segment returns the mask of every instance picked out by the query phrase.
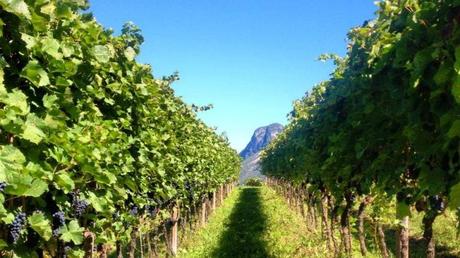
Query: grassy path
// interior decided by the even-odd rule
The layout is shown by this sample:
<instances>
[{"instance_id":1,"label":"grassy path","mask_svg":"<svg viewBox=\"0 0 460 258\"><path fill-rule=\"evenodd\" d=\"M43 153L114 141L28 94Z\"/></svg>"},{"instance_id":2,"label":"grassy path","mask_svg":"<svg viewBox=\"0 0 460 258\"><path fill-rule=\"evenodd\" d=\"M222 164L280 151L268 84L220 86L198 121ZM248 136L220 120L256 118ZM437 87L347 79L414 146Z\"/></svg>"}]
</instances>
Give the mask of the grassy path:
<instances>
[{"instance_id":1,"label":"grassy path","mask_svg":"<svg viewBox=\"0 0 460 258\"><path fill-rule=\"evenodd\" d=\"M182 243L182 248L179 252L179 257L308 257L323 257L326 251L320 236L316 234L309 233L301 217L289 209L284 201L272 190L266 187L243 187L235 190L216 211L212 216L207 226L201 229L190 239L186 243Z\"/></svg>"}]
</instances>

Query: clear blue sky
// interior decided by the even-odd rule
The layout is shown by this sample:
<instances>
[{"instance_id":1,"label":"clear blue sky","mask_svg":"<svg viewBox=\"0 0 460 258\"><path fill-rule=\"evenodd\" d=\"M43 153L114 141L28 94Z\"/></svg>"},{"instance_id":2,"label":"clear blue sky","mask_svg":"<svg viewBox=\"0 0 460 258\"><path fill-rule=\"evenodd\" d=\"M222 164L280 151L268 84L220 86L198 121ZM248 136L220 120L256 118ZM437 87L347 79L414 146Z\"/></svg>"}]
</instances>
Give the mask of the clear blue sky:
<instances>
[{"instance_id":1,"label":"clear blue sky","mask_svg":"<svg viewBox=\"0 0 460 258\"><path fill-rule=\"evenodd\" d=\"M335 53L343 55L346 49L346 34L350 28L361 24L367 19L373 18L376 7L372 0L131 0L90 0L91 10L98 21L106 27L111 27L118 33L125 22L132 21L142 29L145 40L138 61L152 64L155 76L169 75L178 70L181 80L173 85L178 96L182 96L187 103L200 105L213 104L215 108L199 115L208 125L217 127L219 132L226 132L233 147L240 151L248 142L254 130L258 127L275 122L286 124L286 115L291 109L293 101L299 98L315 84L327 78L333 68L332 64L315 61L321 53Z\"/></svg>"}]
</instances>

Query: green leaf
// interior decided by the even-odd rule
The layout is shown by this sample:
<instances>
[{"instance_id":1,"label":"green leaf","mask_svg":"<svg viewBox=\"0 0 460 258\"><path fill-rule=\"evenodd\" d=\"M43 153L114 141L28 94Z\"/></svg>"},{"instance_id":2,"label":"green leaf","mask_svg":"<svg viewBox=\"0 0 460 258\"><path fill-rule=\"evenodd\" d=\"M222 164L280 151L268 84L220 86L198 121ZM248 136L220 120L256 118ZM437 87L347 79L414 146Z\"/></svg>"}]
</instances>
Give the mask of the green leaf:
<instances>
[{"instance_id":1,"label":"green leaf","mask_svg":"<svg viewBox=\"0 0 460 258\"><path fill-rule=\"evenodd\" d=\"M136 55L136 54L135 50L131 47L127 47L129 48L125 49L124 54L126 58L130 61L133 61Z\"/></svg>"},{"instance_id":2,"label":"green leaf","mask_svg":"<svg viewBox=\"0 0 460 258\"><path fill-rule=\"evenodd\" d=\"M38 178L35 178L27 174L19 172L11 172L6 174L6 180L5 180L8 184L5 190L5 192L12 195L21 196L25 196L38 197L48 190L48 184L44 181Z\"/></svg>"},{"instance_id":3,"label":"green leaf","mask_svg":"<svg viewBox=\"0 0 460 258\"><path fill-rule=\"evenodd\" d=\"M433 78L436 84L441 85L445 83L452 77L451 74L452 70L451 63L445 62L440 67Z\"/></svg>"},{"instance_id":4,"label":"green leaf","mask_svg":"<svg viewBox=\"0 0 460 258\"><path fill-rule=\"evenodd\" d=\"M46 94L43 98L43 105L45 108L49 110L53 109L54 106L55 108L55 103L57 102L58 98L56 95L50 95Z\"/></svg>"},{"instance_id":5,"label":"green leaf","mask_svg":"<svg viewBox=\"0 0 460 258\"><path fill-rule=\"evenodd\" d=\"M61 59L62 58L62 54L59 51L60 46L58 41L56 39L48 37L42 41L42 51L57 59Z\"/></svg>"},{"instance_id":6,"label":"green leaf","mask_svg":"<svg viewBox=\"0 0 460 258\"><path fill-rule=\"evenodd\" d=\"M51 25L49 19L45 18L46 17L38 14L39 13L33 12L32 15L31 23L32 23L34 29L38 32L45 33L49 31Z\"/></svg>"},{"instance_id":7,"label":"green leaf","mask_svg":"<svg viewBox=\"0 0 460 258\"><path fill-rule=\"evenodd\" d=\"M449 207L450 207L454 210L460 207L460 183L455 184L457 185L452 186L450 190L449 201Z\"/></svg>"},{"instance_id":8,"label":"green leaf","mask_svg":"<svg viewBox=\"0 0 460 258\"><path fill-rule=\"evenodd\" d=\"M458 46L457 48L456 46L455 53L455 61L456 59L454 66L455 71L458 73L460 73L460 46Z\"/></svg>"},{"instance_id":9,"label":"green leaf","mask_svg":"<svg viewBox=\"0 0 460 258\"><path fill-rule=\"evenodd\" d=\"M3 27L5 24L1 18L0 20L0 38L3 37Z\"/></svg>"},{"instance_id":10,"label":"green leaf","mask_svg":"<svg viewBox=\"0 0 460 258\"><path fill-rule=\"evenodd\" d=\"M21 151L12 145L5 145L0 147L0 180L5 180L5 172L13 171L17 171L22 169L24 164L26 160L24 155L23 155Z\"/></svg>"},{"instance_id":11,"label":"green leaf","mask_svg":"<svg viewBox=\"0 0 460 258\"><path fill-rule=\"evenodd\" d=\"M29 106L27 102L27 96L21 91L17 89L13 89L13 91L5 96L4 97L0 97L0 102L1 102L11 107L13 107L17 109L20 113L20 115L26 115L29 111Z\"/></svg>"},{"instance_id":12,"label":"green leaf","mask_svg":"<svg viewBox=\"0 0 460 258\"><path fill-rule=\"evenodd\" d=\"M54 3L48 3L40 7L40 12L49 16L55 15L54 14L54 13L56 9L56 7Z\"/></svg>"},{"instance_id":13,"label":"green leaf","mask_svg":"<svg viewBox=\"0 0 460 258\"><path fill-rule=\"evenodd\" d=\"M85 252L83 250L75 249L73 250L72 250L68 253L68 257L71 258L83 258L85 254Z\"/></svg>"},{"instance_id":14,"label":"green leaf","mask_svg":"<svg viewBox=\"0 0 460 258\"><path fill-rule=\"evenodd\" d=\"M60 172L62 173L57 174L55 178L55 183L56 181L57 188L62 190L66 193L67 193L71 191L75 188L75 184L74 182L69 176L66 172Z\"/></svg>"},{"instance_id":15,"label":"green leaf","mask_svg":"<svg viewBox=\"0 0 460 258\"><path fill-rule=\"evenodd\" d=\"M457 75L452 86L451 93L455 99L456 102L459 103L460 103L460 75Z\"/></svg>"},{"instance_id":16,"label":"green leaf","mask_svg":"<svg viewBox=\"0 0 460 258\"><path fill-rule=\"evenodd\" d=\"M43 213L38 213L38 212L28 217L28 221L31 228L38 233L41 237L47 241L51 238L52 232L51 224L49 220L45 217Z\"/></svg>"},{"instance_id":17,"label":"green leaf","mask_svg":"<svg viewBox=\"0 0 460 258\"><path fill-rule=\"evenodd\" d=\"M21 77L28 79L31 83L38 87L45 86L50 84L49 78L47 73L40 65L37 61L33 60L32 60L25 66L21 74Z\"/></svg>"},{"instance_id":18,"label":"green leaf","mask_svg":"<svg viewBox=\"0 0 460 258\"><path fill-rule=\"evenodd\" d=\"M106 46L100 45L96 45L93 49L93 54L94 56L99 62L104 63L108 62L110 59L110 54L109 50Z\"/></svg>"},{"instance_id":19,"label":"green leaf","mask_svg":"<svg viewBox=\"0 0 460 258\"><path fill-rule=\"evenodd\" d=\"M426 190L431 194L434 195L442 191L445 186L443 174L443 171L440 169L430 169L426 166L425 166L421 168L421 169L419 177L419 182L421 191Z\"/></svg>"},{"instance_id":20,"label":"green leaf","mask_svg":"<svg viewBox=\"0 0 460 258\"><path fill-rule=\"evenodd\" d=\"M2 0L1 2L0 0L0 5L2 5L6 11L16 14L16 15L24 17L30 19L31 17L28 7L28 5L22 0Z\"/></svg>"},{"instance_id":21,"label":"green leaf","mask_svg":"<svg viewBox=\"0 0 460 258\"><path fill-rule=\"evenodd\" d=\"M14 221L15 217L16 216L12 213L7 213L7 214L2 216L1 218L0 216L1 220L2 221L6 224L10 224Z\"/></svg>"},{"instance_id":22,"label":"green leaf","mask_svg":"<svg viewBox=\"0 0 460 258\"><path fill-rule=\"evenodd\" d=\"M0 250L3 250L8 247L8 244L2 239L0 239Z\"/></svg>"},{"instance_id":23,"label":"green leaf","mask_svg":"<svg viewBox=\"0 0 460 258\"><path fill-rule=\"evenodd\" d=\"M452 125L447 134L449 138L453 138L457 136L460 136L460 120L455 120L457 121L454 121Z\"/></svg>"},{"instance_id":24,"label":"green leaf","mask_svg":"<svg viewBox=\"0 0 460 258\"><path fill-rule=\"evenodd\" d=\"M105 209L104 205L105 206L107 205L106 201L104 199L97 196L94 193L90 192L88 194L88 199L91 204L91 205L96 211L97 212L103 212Z\"/></svg>"},{"instance_id":25,"label":"green leaf","mask_svg":"<svg viewBox=\"0 0 460 258\"><path fill-rule=\"evenodd\" d=\"M72 81L64 78L62 77L58 77L56 80L56 85L59 86L67 87L71 85L72 85Z\"/></svg>"},{"instance_id":26,"label":"green leaf","mask_svg":"<svg viewBox=\"0 0 460 258\"><path fill-rule=\"evenodd\" d=\"M112 201L111 203L110 201L112 197L111 193L109 192L104 195L100 194L97 195L91 192L89 193L88 194L88 200L91 204L91 205L97 212L102 213L110 213L115 212L113 205Z\"/></svg>"},{"instance_id":27,"label":"green leaf","mask_svg":"<svg viewBox=\"0 0 460 258\"><path fill-rule=\"evenodd\" d=\"M61 49L64 57L71 57L74 53L75 55L75 50L73 46L69 44L63 43L61 43Z\"/></svg>"},{"instance_id":28,"label":"green leaf","mask_svg":"<svg viewBox=\"0 0 460 258\"><path fill-rule=\"evenodd\" d=\"M38 197L40 196L48 190L48 184L45 182L39 179L35 179L31 182L30 187L23 195L25 196Z\"/></svg>"},{"instance_id":29,"label":"green leaf","mask_svg":"<svg viewBox=\"0 0 460 258\"><path fill-rule=\"evenodd\" d=\"M66 242L70 242L71 240L74 244L78 245L82 243L83 241L83 233L84 229L80 227L77 220L73 220L67 225L65 225L61 231L62 235L61 235L60 239Z\"/></svg>"},{"instance_id":30,"label":"green leaf","mask_svg":"<svg viewBox=\"0 0 460 258\"><path fill-rule=\"evenodd\" d=\"M413 71L413 75L415 78L419 78L419 76L420 76L431 61L432 59L433 48L430 47L422 50L418 52L417 53L414 58L413 63L414 67Z\"/></svg>"},{"instance_id":31,"label":"green leaf","mask_svg":"<svg viewBox=\"0 0 460 258\"><path fill-rule=\"evenodd\" d=\"M37 44L37 42L36 38L30 35L23 33L21 33L21 38L26 44L26 48L30 50L31 49Z\"/></svg>"},{"instance_id":32,"label":"green leaf","mask_svg":"<svg viewBox=\"0 0 460 258\"><path fill-rule=\"evenodd\" d=\"M410 211L410 207L404 202L398 202L396 205L396 215L397 219L401 219L400 220L407 216L409 216L411 215Z\"/></svg>"},{"instance_id":33,"label":"green leaf","mask_svg":"<svg viewBox=\"0 0 460 258\"><path fill-rule=\"evenodd\" d=\"M40 119L34 115L30 114L29 114L26 121L24 127L25 125L24 131L21 137L33 143L37 144L41 142L43 138L47 137L46 136L42 130L37 127L37 123L41 123Z\"/></svg>"}]
</instances>

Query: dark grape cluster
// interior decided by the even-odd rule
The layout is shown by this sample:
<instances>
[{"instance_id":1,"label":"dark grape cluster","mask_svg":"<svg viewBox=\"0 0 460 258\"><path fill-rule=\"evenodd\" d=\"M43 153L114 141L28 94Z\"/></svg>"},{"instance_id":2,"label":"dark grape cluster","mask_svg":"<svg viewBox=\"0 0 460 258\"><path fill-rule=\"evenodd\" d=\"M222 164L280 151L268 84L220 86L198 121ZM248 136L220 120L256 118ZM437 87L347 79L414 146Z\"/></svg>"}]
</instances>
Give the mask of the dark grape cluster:
<instances>
[{"instance_id":1,"label":"dark grape cluster","mask_svg":"<svg viewBox=\"0 0 460 258\"><path fill-rule=\"evenodd\" d=\"M72 250L72 247L71 247L67 245L63 247L65 248L63 249L64 253L62 254L62 258L66 258L68 257L68 253Z\"/></svg>"},{"instance_id":2,"label":"dark grape cluster","mask_svg":"<svg viewBox=\"0 0 460 258\"><path fill-rule=\"evenodd\" d=\"M60 212L57 212L52 215L53 219L53 233L52 231L53 237L55 237L59 236L59 233L60 227L65 225L65 217L63 212L62 211L58 211Z\"/></svg>"},{"instance_id":3,"label":"dark grape cluster","mask_svg":"<svg viewBox=\"0 0 460 258\"><path fill-rule=\"evenodd\" d=\"M191 186L189 182L185 182L185 188L186 190L190 190L191 188Z\"/></svg>"},{"instance_id":4,"label":"dark grape cluster","mask_svg":"<svg viewBox=\"0 0 460 258\"><path fill-rule=\"evenodd\" d=\"M88 207L88 203L84 200L81 200L78 195L78 191L71 193L72 197L72 207L74 215L76 218L81 217L87 208Z\"/></svg>"},{"instance_id":5,"label":"dark grape cluster","mask_svg":"<svg viewBox=\"0 0 460 258\"><path fill-rule=\"evenodd\" d=\"M18 240L20 236L20 233L22 229L26 223L26 214L24 213L18 213L13 221L13 222L10 226L10 237L13 243L16 243Z\"/></svg>"},{"instance_id":6,"label":"dark grape cluster","mask_svg":"<svg viewBox=\"0 0 460 258\"><path fill-rule=\"evenodd\" d=\"M7 185L7 183L5 182L0 182L0 192L3 192Z\"/></svg>"},{"instance_id":7,"label":"dark grape cluster","mask_svg":"<svg viewBox=\"0 0 460 258\"><path fill-rule=\"evenodd\" d=\"M434 195L429 198L429 202L432 209L436 211L440 212L444 211L445 208L445 204L442 198L438 195Z\"/></svg>"},{"instance_id":8,"label":"dark grape cluster","mask_svg":"<svg viewBox=\"0 0 460 258\"><path fill-rule=\"evenodd\" d=\"M188 196L187 196L190 203L192 203L193 202L194 192L193 186L188 182L186 182L185 185L185 189L188 193Z\"/></svg>"},{"instance_id":9,"label":"dark grape cluster","mask_svg":"<svg viewBox=\"0 0 460 258\"><path fill-rule=\"evenodd\" d=\"M353 203L354 201L355 203L356 197L354 194L350 193L346 195L348 196L347 197L348 201Z\"/></svg>"},{"instance_id":10,"label":"dark grape cluster","mask_svg":"<svg viewBox=\"0 0 460 258\"><path fill-rule=\"evenodd\" d=\"M145 205L145 210L148 215L154 218L157 214L159 210L159 208L157 207L152 206L148 205L146 207Z\"/></svg>"},{"instance_id":11,"label":"dark grape cluster","mask_svg":"<svg viewBox=\"0 0 460 258\"><path fill-rule=\"evenodd\" d=\"M149 214L151 209L153 208L149 205L145 205L144 208L144 212L145 214Z\"/></svg>"},{"instance_id":12,"label":"dark grape cluster","mask_svg":"<svg viewBox=\"0 0 460 258\"><path fill-rule=\"evenodd\" d=\"M134 216L138 214L138 208L135 204L134 206L132 206L129 212L130 214Z\"/></svg>"}]
</instances>

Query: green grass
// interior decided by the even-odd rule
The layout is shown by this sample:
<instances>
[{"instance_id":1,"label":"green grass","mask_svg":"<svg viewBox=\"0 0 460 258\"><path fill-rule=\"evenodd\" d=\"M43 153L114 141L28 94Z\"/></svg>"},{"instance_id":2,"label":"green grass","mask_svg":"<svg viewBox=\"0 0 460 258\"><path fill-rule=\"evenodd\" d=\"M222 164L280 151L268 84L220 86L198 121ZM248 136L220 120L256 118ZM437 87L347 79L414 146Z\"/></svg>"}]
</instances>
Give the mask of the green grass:
<instances>
[{"instance_id":1,"label":"green grass","mask_svg":"<svg viewBox=\"0 0 460 258\"><path fill-rule=\"evenodd\" d=\"M236 189L216 211L211 217L209 223L185 243L183 243L178 257L307 257L324 257L325 247L319 235L308 232L306 226L301 217L290 210L284 201L272 190L266 187L242 187Z\"/></svg>"},{"instance_id":2,"label":"green grass","mask_svg":"<svg viewBox=\"0 0 460 258\"><path fill-rule=\"evenodd\" d=\"M326 246L326 240L322 238L320 226L315 232L309 232L303 218L288 207L284 199L271 189L265 186L260 187L241 187L232 192L222 205L212 214L207 225L189 235L181 246L178 257L182 258L225 257L332 257ZM455 223L457 218L451 213L447 213L435 219L434 232L437 244L437 257L460 257L460 242L456 235ZM413 214L411 221L411 244L410 249L411 257L424 257L425 248L422 239L422 214ZM366 257L380 257L377 245L373 237L372 226L367 223L366 229L366 240L369 253ZM395 251L395 231L390 227L386 227L387 244L392 258ZM356 228L352 225L353 241L353 257L361 257L359 246L356 233ZM336 239L340 245L339 231L335 231Z\"/></svg>"}]
</instances>

